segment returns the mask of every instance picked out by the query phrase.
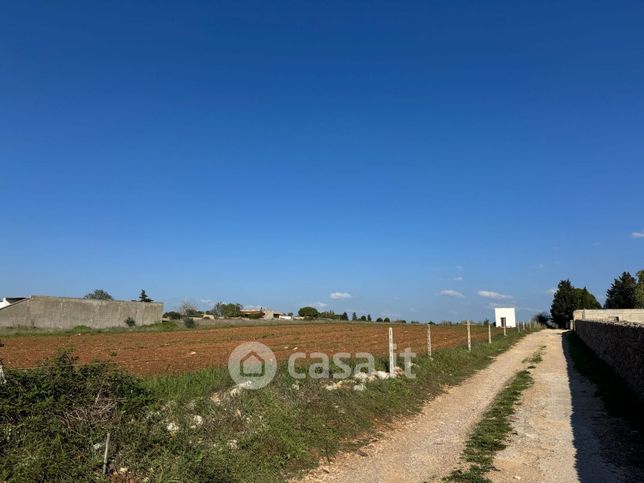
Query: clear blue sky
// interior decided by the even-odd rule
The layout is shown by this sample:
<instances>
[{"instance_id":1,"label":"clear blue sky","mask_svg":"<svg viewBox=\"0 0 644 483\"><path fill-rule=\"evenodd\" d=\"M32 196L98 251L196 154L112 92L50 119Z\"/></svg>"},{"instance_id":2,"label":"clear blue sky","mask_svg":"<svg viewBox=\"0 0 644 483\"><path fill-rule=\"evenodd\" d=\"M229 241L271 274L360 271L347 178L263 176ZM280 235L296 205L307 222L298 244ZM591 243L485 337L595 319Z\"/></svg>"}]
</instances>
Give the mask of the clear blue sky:
<instances>
[{"instance_id":1,"label":"clear blue sky","mask_svg":"<svg viewBox=\"0 0 644 483\"><path fill-rule=\"evenodd\" d=\"M644 269L644 2L503 2L326 2L301 0L290 2L1 2L0 15L0 295L50 294L80 296L99 287L122 299L135 298L142 287L171 309L186 296L201 305L220 300L294 310L305 304L409 319L432 320L492 317L491 303L517 305L522 319L550 306L549 290L563 277L588 288L602 299L612 279L623 271ZM334 292L351 294L351 298L330 298Z\"/></svg>"}]
</instances>

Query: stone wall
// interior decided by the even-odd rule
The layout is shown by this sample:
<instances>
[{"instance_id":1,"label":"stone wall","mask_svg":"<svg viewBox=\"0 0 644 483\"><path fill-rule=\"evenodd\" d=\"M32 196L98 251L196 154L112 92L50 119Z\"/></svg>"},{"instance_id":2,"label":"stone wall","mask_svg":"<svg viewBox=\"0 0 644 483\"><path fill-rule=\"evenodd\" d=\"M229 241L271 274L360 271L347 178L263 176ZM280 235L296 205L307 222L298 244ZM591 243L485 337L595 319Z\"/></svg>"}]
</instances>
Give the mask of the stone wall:
<instances>
[{"instance_id":1,"label":"stone wall","mask_svg":"<svg viewBox=\"0 0 644 483\"><path fill-rule=\"evenodd\" d=\"M68 329L81 325L97 328L124 327L126 318L133 318L137 325L145 325L157 322L162 319L163 309L163 303L149 303L122 301L107 301L60 297L32 296L22 301L0 309L0 327L22 327L48 329Z\"/></svg>"},{"instance_id":2,"label":"stone wall","mask_svg":"<svg viewBox=\"0 0 644 483\"><path fill-rule=\"evenodd\" d=\"M644 309L584 309L582 310L575 310L573 314L573 319L576 320L613 321L623 321L644 323Z\"/></svg>"},{"instance_id":3,"label":"stone wall","mask_svg":"<svg viewBox=\"0 0 644 483\"><path fill-rule=\"evenodd\" d=\"M612 368L640 398L644 402L644 324L633 322L611 322L575 320L575 331L585 344Z\"/></svg>"}]
</instances>

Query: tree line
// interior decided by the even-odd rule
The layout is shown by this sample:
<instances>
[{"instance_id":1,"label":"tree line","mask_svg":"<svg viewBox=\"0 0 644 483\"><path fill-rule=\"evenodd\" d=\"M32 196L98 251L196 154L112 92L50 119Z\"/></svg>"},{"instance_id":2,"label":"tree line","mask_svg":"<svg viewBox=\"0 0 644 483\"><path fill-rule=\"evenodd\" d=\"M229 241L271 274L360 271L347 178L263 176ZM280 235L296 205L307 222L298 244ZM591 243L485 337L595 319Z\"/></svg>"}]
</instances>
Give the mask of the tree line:
<instances>
[{"instance_id":1,"label":"tree line","mask_svg":"<svg viewBox=\"0 0 644 483\"><path fill-rule=\"evenodd\" d=\"M587 309L602 309L601 305L593 294L588 291L586 287L580 288L573 286L570 280L563 280L559 282L551 307L551 315L553 323L560 327L564 327L572 319L574 310ZM624 272L614 280L606 293L606 299L603 308L608 309L629 309L644 308L644 269L637 272L637 279L628 272Z\"/></svg>"}]
</instances>

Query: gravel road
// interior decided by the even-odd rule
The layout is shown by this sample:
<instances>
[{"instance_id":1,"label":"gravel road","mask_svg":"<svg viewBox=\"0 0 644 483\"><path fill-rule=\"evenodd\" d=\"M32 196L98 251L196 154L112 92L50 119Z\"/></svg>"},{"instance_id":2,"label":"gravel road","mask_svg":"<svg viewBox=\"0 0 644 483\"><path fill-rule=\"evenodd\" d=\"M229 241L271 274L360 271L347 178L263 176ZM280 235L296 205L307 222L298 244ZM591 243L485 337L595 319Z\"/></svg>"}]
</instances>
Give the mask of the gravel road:
<instances>
[{"instance_id":1,"label":"gravel road","mask_svg":"<svg viewBox=\"0 0 644 483\"><path fill-rule=\"evenodd\" d=\"M535 383L524 392L521 405L515 414L512 436L508 447L496 455L494 465L499 471L487 475L495 482L582 482L644 481L644 472L636 460L641 460L643 449L642 437L626 423L607 414L602 403L595 394L595 386L576 372L567 354L561 331L543 331L545 349L542 360L533 373Z\"/></svg>"},{"instance_id":2,"label":"gravel road","mask_svg":"<svg viewBox=\"0 0 644 483\"><path fill-rule=\"evenodd\" d=\"M452 471L457 465L467 437L485 409L504 385L517 371L526 366L522 361L531 355L552 338L547 330L527 335L512 348L499 356L485 369L477 373L460 385L453 388L427 403L420 415L399 422L386 432L386 437L368 445L356 452L341 454L330 464L317 469L304 478L302 482L348 482L352 483L437 481Z\"/></svg>"}]
</instances>

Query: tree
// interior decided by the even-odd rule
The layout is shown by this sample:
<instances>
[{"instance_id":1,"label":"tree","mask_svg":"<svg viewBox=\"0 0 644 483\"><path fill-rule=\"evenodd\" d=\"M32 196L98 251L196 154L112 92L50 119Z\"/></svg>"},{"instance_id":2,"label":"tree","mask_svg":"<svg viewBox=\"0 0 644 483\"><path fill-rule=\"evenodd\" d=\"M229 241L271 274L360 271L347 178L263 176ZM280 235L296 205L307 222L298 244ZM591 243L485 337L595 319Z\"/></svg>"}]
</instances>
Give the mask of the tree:
<instances>
[{"instance_id":1,"label":"tree","mask_svg":"<svg viewBox=\"0 0 644 483\"><path fill-rule=\"evenodd\" d=\"M390 322L390 318L389 317L385 317L384 320L385 323L389 323Z\"/></svg>"},{"instance_id":2,"label":"tree","mask_svg":"<svg viewBox=\"0 0 644 483\"><path fill-rule=\"evenodd\" d=\"M299 309L298 314L302 317L317 318L319 315L319 311L314 307L307 306Z\"/></svg>"},{"instance_id":3,"label":"tree","mask_svg":"<svg viewBox=\"0 0 644 483\"><path fill-rule=\"evenodd\" d=\"M353 321L357 321L358 319L356 312L353 312L352 315L351 320Z\"/></svg>"},{"instance_id":4,"label":"tree","mask_svg":"<svg viewBox=\"0 0 644 483\"><path fill-rule=\"evenodd\" d=\"M379 316L376 320L376 322L383 322L383 319L380 317Z\"/></svg>"},{"instance_id":5,"label":"tree","mask_svg":"<svg viewBox=\"0 0 644 483\"><path fill-rule=\"evenodd\" d=\"M189 317L196 316L200 313L199 312L196 306L192 303L186 300L182 302L178 308L178 311L181 315Z\"/></svg>"},{"instance_id":6,"label":"tree","mask_svg":"<svg viewBox=\"0 0 644 483\"><path fill-rule=\"evenodd\" d=\"M601 307L594 296L585 287L582 289L574 287L569 280L563 280L558 283L558 288L554 295L551 310L552 321L559 327L565 327L568 322L572 319L574 310L583 309L596 309Z\"/></svg>"},{"instance_id":7,"label":"tree","mask_svg":"<svg viewBox=\"0 0 644 483\"><path fill-rule=\"evenodd\" d=\"M630 309L635 308L636 303L635 299L637 283L634 277L628 272L623 272L621 276L615 279L607 292L607 298L605 304L605 309Z\"/></svg>"},{"instance_id":8,"label":"tree","mask_svg":"<svg viewBox=\"0 0 644 483\"><path fill-rule=\"evenodd\" d=\"M347 312L343 312L343 314L341 316L341 320L349 320Z\"/></svg>"},{"instance_id":9,"label":"tree","mask_svg":"<svg viewBox=\"0 0 644 483\"><path fill-rule=\"evenodd\" d=\"M372 318L370 314L368 314L367 317L367 321L372 321Z\"/></svg>"},{"instance_id":10,"label":"tree","mask_svg":"<svg viewBox=\"0 0 644 483\"><path fill-rule=\"evenodd\" d=\"M101 289L97 289L92 292L85 295L83 299L102 300L114 300L112 296L107 292Z\"/></svg>"},{"instance_id":11,"label":"tree","mask_svg":"<svg viewBox=\"0 0 644 483\"><path fill-rule=\"evenodd\" d=\"M535 314L532 318L533 321L539 324L544 325L548 325L551 319L551 315L546 312L540 312L542 313Z\"/></svg>"},{"instance_id":12,"label":"tree","mask_svg":"<svg viewBox=\"0 0 644 483\"><path fill-rule=\"evenodd\" d=\"M153 302L153 300L147 296L146 292L142 289L139 297L139 301L141 302L148 303Z\"/></svg>"},{"instance_id":13,"label":"tree","mask_svg":"<svg viewBox=\"0 0 644 483\"><path fill-rule=\"evenodd\" d=\"M362 315L359 320L362 321L366 322L367 320L366 316Z\"/></svg>"},{"instance_id":14,"label":"tree","mask_svg":"<svg viewBox=\"0 0 644 483\"><path fill-rule=\"evenodd\" d=\"M242 308L241 304L237 303L229 303L217 302L209 314L220 317L229 318L240 317Z\"/></svg>"},{"instance_id":15,"label":"tree","mask_svg":"<svg viewBox=\"0 0 644 483\"><path fill-rule=\"evenodd\" d=\"M635 308L644 308L644 270L637 271L638 282L635 291Z\"/></svg>"}]
</instances>

